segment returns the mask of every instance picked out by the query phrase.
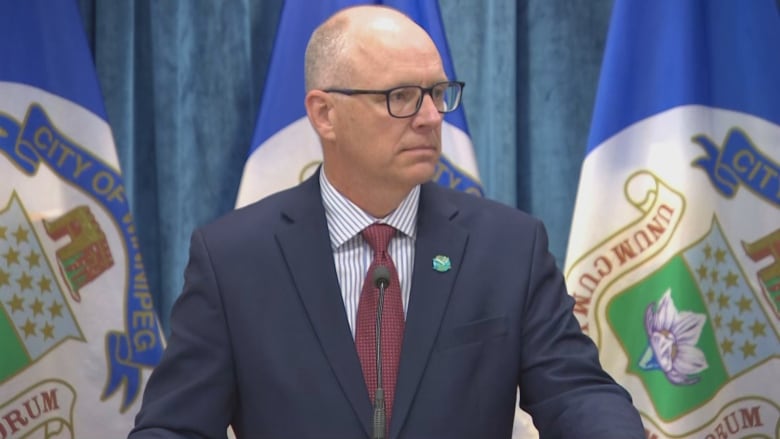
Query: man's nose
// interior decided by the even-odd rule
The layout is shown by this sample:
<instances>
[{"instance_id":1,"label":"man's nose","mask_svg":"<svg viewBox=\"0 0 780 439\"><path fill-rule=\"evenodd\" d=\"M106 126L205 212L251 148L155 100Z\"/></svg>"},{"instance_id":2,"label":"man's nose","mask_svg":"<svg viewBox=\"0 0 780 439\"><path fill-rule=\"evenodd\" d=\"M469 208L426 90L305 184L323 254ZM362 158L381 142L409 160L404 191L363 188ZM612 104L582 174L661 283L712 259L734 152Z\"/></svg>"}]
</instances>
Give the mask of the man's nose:
<instances>
[{"instance_id":1,"label":"man's nose","mask_svg":"<svg viewBox=\"0 0 780 439\"><path fill-rule=\"evenodd\" d=\"M429 92L423 95L423 100L420 108L416 116L416 118L429 122L433 122L434 123L443 120L443 114L439 112Z\"/></svg>"}]
</instances>

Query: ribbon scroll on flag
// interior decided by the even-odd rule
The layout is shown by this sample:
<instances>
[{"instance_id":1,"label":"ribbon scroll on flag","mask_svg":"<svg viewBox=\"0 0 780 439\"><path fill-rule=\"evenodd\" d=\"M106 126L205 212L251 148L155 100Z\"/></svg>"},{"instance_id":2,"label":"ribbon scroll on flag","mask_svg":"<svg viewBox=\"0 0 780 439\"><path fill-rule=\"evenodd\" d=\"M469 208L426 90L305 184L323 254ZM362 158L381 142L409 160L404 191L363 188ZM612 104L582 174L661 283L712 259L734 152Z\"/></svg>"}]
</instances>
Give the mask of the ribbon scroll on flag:
<instances>
[{"instance_id":1,"label":"ribbon scroll on flag","mask_svg":"<svg viewBox=\"0 0 780 439\"><path fill-rule=\"evenodd\" d=\"M629 390L641 414L649 438L780 438L780 251L780 14L775 0L660 0L651 2L615 0L586 157L583 162L565 269L567 286L576 301L575 312L583 329L597 342L604 367Z\"/></svg>"}]
</instances>

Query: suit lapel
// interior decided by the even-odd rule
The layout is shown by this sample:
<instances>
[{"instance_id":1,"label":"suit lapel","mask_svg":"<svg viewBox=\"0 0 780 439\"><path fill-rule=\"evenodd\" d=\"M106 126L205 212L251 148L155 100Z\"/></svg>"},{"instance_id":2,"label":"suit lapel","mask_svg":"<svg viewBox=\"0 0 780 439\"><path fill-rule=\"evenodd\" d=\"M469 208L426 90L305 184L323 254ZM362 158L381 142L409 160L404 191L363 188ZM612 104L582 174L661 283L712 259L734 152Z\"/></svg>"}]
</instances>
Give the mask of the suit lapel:
<instances>
[{"instance_id":1,"label":"suit lapel","mask_svg":"<svg viewBox=\"0 0 780 439\"><path fill-rule=\"evenodd\" d=\"M350 331L335 269L326 220L319 187L319 177L318 173L300 186L301 197L282 212L283 221L277 229L276 235L284 257L291 272L305 310L335 375L367 434L370 430L371 407L354 341Z\"/></svg>"},{"instance_id":2,"label":"suit lapel","mask_svg":"<svg viewBox=\"0 0 780 439\"><path fill-rule=\"evenodd\" d=\"M390 428L390 437L397 437L410 409L415 394L427 363L454 285L454 281L463 258L468 236L467 231L452 221L458 211L447 199L433 183L423 185L420 197L413 277L408 309L393 411ZM453 267L449 270L441 272L433 269L433 258L439 255L448 256Z\"/></svg>"}]
</instances>

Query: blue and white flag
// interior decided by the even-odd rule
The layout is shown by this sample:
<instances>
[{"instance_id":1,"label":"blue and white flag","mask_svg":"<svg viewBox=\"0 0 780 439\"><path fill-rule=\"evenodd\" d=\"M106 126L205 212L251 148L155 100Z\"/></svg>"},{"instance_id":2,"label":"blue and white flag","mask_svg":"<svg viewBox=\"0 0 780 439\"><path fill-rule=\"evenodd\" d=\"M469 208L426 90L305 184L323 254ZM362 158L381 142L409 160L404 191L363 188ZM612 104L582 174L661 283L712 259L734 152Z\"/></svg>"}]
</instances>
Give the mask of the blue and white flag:
<instances>
[{"instance_id":1,"label":"blue and white flag","mask_svg":"<svg viewBox=\"0 0 780 439\"><path fill-rule=\"evenodd\" d=\"M587 151L583 165L564 274L582 327L598 344L604 367L631 393L643 419L648 438L727 438L780 437L780 128L780 17L776 0L660 0L652 1L616 0L614 7Z\"/></svg>"},{"instance_id":2,"label":"blue and white flag","mask_svg":"<svg viewBox=\"0 0 780 439\"><path fill-rule=\"evenodd\" d=\"M75 1L28 0L4 2L0 16L0 438L123 438L132 426L148 371L159 361L163 348L163 340L150 294L115 149L87 42Z\"/></svg>"},{"instance_id":3,"label":"blue and white flag","mask_svg":"<svg viewBox=\"0 0 780 439\"><path fill-rule=\"evenodd\" d=\"M294 186L312 174L322 161L321 147L315 132L307 120L304 104L304 55L307 42L314 29L336 11L352 5L368 3L384 4L402 11L427 30L439 49L449 79L456 79L448 48L437 2L425 0L397 0L375 1L335 0L310 1L304 0L286 0L283 7L251 148L243 173L236 204L241 207L275 192ZM456 111L446 115L442 130L443 155L434 178L440 184L461 190L482 194L476 162L462 106Z\"/></svg>"}]
</instances>

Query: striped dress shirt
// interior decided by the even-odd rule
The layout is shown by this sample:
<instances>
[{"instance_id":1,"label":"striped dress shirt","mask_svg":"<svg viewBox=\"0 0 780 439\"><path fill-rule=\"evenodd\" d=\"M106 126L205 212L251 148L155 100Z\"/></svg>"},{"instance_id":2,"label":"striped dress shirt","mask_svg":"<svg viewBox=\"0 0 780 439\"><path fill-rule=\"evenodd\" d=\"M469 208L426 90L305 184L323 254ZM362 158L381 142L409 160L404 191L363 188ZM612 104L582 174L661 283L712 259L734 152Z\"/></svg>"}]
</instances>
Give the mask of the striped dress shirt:
<instances>
[{"instance_id":1,"label":"striped dress shirt","mask_svg":"<svg viewBox=\"0 0 780 439\"><path fill-rule=\"evenodd\" d=\"M328 181L323 168L320 174L321 191L338 280L350 328L354 339L359 298L368 269L373 259L373 251L361 235L361 231L373 223L384 223L392 226L400 232L390 241L388 251L396 267L400 279L403 310L406 315L409 300L416 234L416 221L420 189L418 184L391 214L383 218L375 218L365 212L337 191Z\"/></svg>"}]
</instances>

